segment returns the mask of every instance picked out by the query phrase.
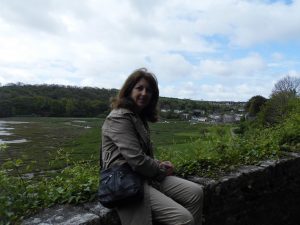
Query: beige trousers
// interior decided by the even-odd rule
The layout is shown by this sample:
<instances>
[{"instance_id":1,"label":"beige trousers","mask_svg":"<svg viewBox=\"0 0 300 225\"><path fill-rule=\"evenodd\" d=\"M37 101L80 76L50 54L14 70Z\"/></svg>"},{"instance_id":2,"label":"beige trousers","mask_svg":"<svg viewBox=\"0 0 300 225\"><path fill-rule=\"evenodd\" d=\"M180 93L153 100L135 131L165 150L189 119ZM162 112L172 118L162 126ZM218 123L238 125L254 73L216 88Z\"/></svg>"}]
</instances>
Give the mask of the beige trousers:
<instances>
[{"instance_id":1,"label":"beige trousers","mask_svg":"<svg viewBox=\"0 0 300 225\"><path fill-rule=\"evenodd\" d=\"M201 225L202 216L203 200L203 190L201 186L197 184L181 178L173 176L168 176L161 182L161 186L159 191L154 188L150 186L150 201L152 213L153 220L161 224L168 225Z\"/></svg>"}]
</instances>

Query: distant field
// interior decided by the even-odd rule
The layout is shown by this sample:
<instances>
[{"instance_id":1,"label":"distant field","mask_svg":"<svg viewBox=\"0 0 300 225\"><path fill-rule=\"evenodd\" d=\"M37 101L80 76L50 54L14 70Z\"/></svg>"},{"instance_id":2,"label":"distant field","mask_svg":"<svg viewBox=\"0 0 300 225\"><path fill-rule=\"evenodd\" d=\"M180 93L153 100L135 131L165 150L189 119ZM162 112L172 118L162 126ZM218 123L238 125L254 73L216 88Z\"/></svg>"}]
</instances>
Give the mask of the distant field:
<instances>
[{"instance_id":1,"label":"distant field","mask_svg":"<svg viewBox=\"0 0 300 225\"><path fill-rule=\"evenodd\" d=\"M99 148L101 141L101 127L103 122L103 118L57 118L35 117L26 117L22 118L5 118L0 121L9 121L28 122L17 124L6 124L5 126L10 127L15 129L9 131L13 134L4 137L0 135L0 139L7 140L25 139L29 142L7 144L9 154L14 158L22 158L25 164L36 160L34 171L38 172L41 170L49 170L63 166L58 163L53 163L57 150L61 149L70 154L71 159L80 160L92 160L99 164ZM169 149L181 149L190 148L191 143L195 142L201 135L208 125L198 124L193 125L185 121L168 121L168 123L160 123L150 124L151 135L154 145L158 150L158 156L160 148ZM6 153L0 153L0 162L5 162L9 155ZM51 166L48 162L52 162Z\"/></svg>"}]
</instances>

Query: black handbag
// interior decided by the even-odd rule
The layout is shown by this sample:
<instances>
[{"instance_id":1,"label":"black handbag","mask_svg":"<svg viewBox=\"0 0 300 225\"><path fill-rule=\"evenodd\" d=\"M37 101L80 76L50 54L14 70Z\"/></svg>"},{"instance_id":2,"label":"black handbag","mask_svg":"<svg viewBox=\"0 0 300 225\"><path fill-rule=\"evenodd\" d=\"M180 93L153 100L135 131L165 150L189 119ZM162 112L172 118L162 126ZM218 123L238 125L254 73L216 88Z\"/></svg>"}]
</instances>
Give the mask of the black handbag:
<instances>
[{"instance_id":1,"label":"black handbag","mask_svg":"<svg viewBox=\"0 0 300 225\"><path fill-rule=\"evenodd\" d=\"M125 164L114 166L110 168L101 171L100 180L100 185L98 193L99 200L102 205L108 208L112 208L126 204L136 201L142 200L144 193L143 180L141 176L132 170L130 166L126 162Z\"/></svg>"}]
</instances>

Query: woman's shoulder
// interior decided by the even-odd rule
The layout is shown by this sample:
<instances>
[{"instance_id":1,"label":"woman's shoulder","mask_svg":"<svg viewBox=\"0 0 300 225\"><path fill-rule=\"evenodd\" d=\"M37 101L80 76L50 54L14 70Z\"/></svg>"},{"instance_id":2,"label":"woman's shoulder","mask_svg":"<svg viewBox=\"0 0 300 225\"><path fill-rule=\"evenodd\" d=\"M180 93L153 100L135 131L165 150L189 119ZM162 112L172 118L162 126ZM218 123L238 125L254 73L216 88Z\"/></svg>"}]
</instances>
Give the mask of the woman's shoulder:
<instances>
[{"instance_id":1,"label":"woman's shoulder","mask_svg":"<svg viewBox=\"0 0 300 225\"><path fill-rule=\"evenodd\" d=\"M112 126L116 127L117 126L121 126L121 127L125 126L125 127L132 123L132 122L129 121L136 121L136 117L134 113L132 111L125 108L120 108L116 109L113 109L106 118L102 126L102 130L105 130L105 128L111 128Z\"/></svg>"},{"instance_id":2,"label":"woman's shoulder","mask_svg":"<svg viewBox=\"0 0 300 225\"><path fill-rule=\"evenodd\" d=\"M113 117L125 117L127 115L134 115L136 114L132 111L128 109L124 108L116 108L118 109L114 109L109 113L108 118Z\"/></svg>"}]
</instances>

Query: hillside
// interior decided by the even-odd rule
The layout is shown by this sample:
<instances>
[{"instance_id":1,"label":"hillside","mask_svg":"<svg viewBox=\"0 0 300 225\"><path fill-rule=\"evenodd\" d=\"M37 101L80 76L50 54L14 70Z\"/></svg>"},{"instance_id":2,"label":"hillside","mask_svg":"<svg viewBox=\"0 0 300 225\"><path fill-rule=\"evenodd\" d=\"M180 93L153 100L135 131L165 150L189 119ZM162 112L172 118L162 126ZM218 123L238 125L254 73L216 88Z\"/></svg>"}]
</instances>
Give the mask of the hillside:
<instances>
[{"instance_id":1,"label":"hillside","mask_svg":"<svg viewBox=\"0 0 300 225\"><path fill-rule=\"evenodd\" d=\"M23 116L29 116L78 117L89 117L105 115L109 110L109 99L117 94L118 90L116 89L109 89L90 87L82 87L58 85L49 85L45 84L41 85L34 85L18 83L16 84L10 84L0 87L0 117ZM243 107L244 103L240 102L229 102L195 101L196 100L171 98L161 97L159 104L163 112L164 116L169 118L178 117L178 113L190 112L196 110L206 113L231 111Z\"/></svg>"}]
</instances>

